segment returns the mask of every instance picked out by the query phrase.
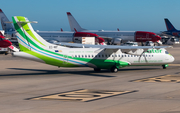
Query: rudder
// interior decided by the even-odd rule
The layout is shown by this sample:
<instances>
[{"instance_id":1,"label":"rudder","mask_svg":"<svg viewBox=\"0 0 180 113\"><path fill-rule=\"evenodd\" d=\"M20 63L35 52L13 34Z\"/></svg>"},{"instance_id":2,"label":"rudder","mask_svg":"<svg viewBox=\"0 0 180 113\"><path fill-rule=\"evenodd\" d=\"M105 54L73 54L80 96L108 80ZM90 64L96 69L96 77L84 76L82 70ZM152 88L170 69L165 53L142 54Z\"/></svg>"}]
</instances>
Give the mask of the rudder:
<instances>
[{"instance_id":1,"label":"rudder","mask_svg":"<svg viewBox=\"0 0 180 113\"><path fill-rule=\"evenodd\" d=\"M166 28L167 26L167 31L176 31L176 29L175 28L167 18L163 19L165 20Z\"/></svg>"}]
</instances>

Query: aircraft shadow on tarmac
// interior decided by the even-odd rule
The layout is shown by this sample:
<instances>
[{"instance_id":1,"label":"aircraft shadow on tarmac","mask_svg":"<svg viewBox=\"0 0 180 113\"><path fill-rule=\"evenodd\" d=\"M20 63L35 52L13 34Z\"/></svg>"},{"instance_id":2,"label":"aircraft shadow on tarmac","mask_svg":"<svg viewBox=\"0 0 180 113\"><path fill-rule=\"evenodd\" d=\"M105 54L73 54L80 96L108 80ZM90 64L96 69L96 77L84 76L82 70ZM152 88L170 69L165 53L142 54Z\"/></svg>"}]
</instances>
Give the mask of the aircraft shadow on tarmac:
<instances>
[{"instance_id":1,"label":"aircraft shadow on tarmac","mask_svg":"<svg viewBox=\"0 0 180 113\"><path fill-rule=\"evenodd\" d=\"M31 75L32 77L32 75L36 76L41 75L55 75L68 74L72 74L79 75L88 76L103 77L117 77L115 76L120 75L122 74L117 74L119 73L112 75L112 73L108 70L103 70L99 72L95 72L92 70L93 71L85 70L73 70L75 69L71 70L69 69L65 70L67 69L59 70L48 70L38 69L34 69L18 68L7 68L11 70L16 70L29 71L29 73L25 72L26 73L22 72L16 72L13 74L0 74L0 76L26 76ZM119 69L120 72L133 71L153 70L157 70L158 69L159 71L159 68L150 68L146 67L148 68L125 68ZM109 74L111 75L106 75ZM67 76L69 75L65 75Z\"/></svg>"},{"instance_id":2,"label":"aircraft shadow on tarmac","mask_svg":"<svg viewBox=\"0 0 180 113\"><path fill-rule=\"evenodd\" d=\"M15 70L30 71L30 73L24 72L26 73L20 72L21 73L17 72L14 74L9 74L1 75L0 73L0 76L20 76L33 75L37 75L35 76L40 75L48 75L50 74L51 76L54 75L69 74L81 75L85 76L89 76L102 77L115 77L117 76L109 75L103 75L103 73L101 72L88 71L84 70L86 71L82 70L68 70L70 69L64 70L66 69L60 70L48 70L38 69L34 69L18 68L9 68L7 69ZM110 73L108 70L106 71ZM103 71L104 72L107 70ZM69 75L65 75L67 76Z\"/></svg>"}]
</instances>

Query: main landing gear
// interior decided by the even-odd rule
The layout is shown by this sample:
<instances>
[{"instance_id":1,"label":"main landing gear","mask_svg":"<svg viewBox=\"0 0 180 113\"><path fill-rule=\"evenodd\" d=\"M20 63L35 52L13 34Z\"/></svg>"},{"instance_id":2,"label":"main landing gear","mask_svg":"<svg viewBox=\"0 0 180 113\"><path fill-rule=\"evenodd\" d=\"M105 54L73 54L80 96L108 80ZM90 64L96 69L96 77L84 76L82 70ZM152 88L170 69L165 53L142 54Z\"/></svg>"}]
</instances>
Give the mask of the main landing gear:
<instances>
[{"instance_id":1,"label":"main landing gear","mask_svg":"<svg viewBox=\"0 0 180 113\"><path fill-rule=\"evenodd\" d=\"M102 70L99 68L94 68L94 71L99 72Z\"/></svg>"},{"instance_id":2,"label":"main landing gear","mask_svg":"<svg viewBox=\"0 0 180 113\"><path fill-rule=\"evenodd\" d=\"M116 72L114 73L118 72L118 70L116 66L113 66L110 70L112 72Z\"/></svg>"},{"instance_id":3,"label":"main landing gear","mask_svg":"<svg viewBox=\"0 0 180 113\"><path fill-rule=\"evenodd\" d=\"M118 68L115 66L113 66L110 70L110 71L115 73L118 72ZM102 70L99 68L94 68L95 73L96 72L100 72Z\"/></svg>"}]
</instances>

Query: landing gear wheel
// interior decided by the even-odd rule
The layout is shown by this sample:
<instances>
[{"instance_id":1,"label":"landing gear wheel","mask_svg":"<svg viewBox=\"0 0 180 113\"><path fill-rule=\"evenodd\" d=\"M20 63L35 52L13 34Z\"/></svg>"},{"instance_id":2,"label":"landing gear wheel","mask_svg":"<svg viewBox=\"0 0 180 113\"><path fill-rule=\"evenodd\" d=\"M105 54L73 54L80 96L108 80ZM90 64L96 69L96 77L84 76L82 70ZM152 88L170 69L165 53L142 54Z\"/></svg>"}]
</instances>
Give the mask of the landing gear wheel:
<instances>
[{"instance_id":1,"label":"landing gear wheel","mask_svg":"<svg viewBox=\"0 0 180 113\"><path fill-rule=\"evenodd\" d=\"M166 69L166 65L162 65L163 69Z\"/></svg>"},{"instance_id":2,"label":"landing gear wheel","mask_svg":"<svg viewBox=\"0 0 180 113\"><path fill-rule=\"evenodd\" d=\"M114 73L118 72L118 71L117 67L113 66L110 70L112 72L116 72Z\"/></svg>"},{"instance_id":3,"label":"landing gear wheel","mask_svg":"<svg viewBox=\"0 0 180 113\"><path fill-rule=\"evenodd\" d=\"M99 68L94 68L94 71L98 72L102 70Z\"/></svg>"}]
</instances>

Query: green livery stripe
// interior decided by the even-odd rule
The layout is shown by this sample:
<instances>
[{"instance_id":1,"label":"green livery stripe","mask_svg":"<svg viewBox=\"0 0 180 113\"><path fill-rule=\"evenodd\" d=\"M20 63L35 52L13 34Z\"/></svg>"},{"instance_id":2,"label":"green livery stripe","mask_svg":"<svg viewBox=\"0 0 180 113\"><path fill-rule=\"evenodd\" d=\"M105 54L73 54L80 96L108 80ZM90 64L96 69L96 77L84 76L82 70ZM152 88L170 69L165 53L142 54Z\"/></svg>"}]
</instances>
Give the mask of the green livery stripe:
<instances>
[{"instance_id":1,"label":"green livery stripe","mask_svg":"<svg viewBox=\"0 0 180 113\"><path fill-rule=\"evenodd\" d=\"M20 50L23 51L28 51L30 50L19 43Z\"/></svg>"},{"instance_id":2,"label":"green livery stripe","mask_svg":"<svg viewBox=\"0 0 180 113\"><path fill-rule=\"evenodd\" d=\"M15 19L12 21L15 22L15 25L14 25L16 29L19 33L25 40L28 40L29 43L35 47L46 52L56 55L63 56L63 55L57 53L44 49L39 46L34 42L26 35L24 33L20 28L19 25L18 26L16 22ZM24 38L25 36L27 39ZM28 50L30 49L25 49ZM20 47L20 49L21 49L21 48ZM24 51L24 48L23 49Z\"/></svg>"},{"instance_id":3,"label":"green livery stripe","mask_svg":"<svg viewBox=\"0 0 180 113\"><path fill-rule=\"evenodd\" d=\"M21 25L31 37L42 45L45 46L45 45L38 40L34 35L30 29L28 25L28 23L21 23ZM18 17L17 19L21 22L26 22L25 18L23 17Z\"/></svg>"},{"instance_id":4,"label":"green livery stripe","mask_svg":"<svg viewBox=\"0 0 180 113\"><path fill-rule=\"evenodd\" d=\"M25 53L27 53L36 57L42 60L47 64L53 65L56 66L69 67L78 67L80 66L71 63L59 60L53 58L40 54L33 51L25 51Z\"/></svg>"},{"instance_id":5,"label":"green livery stripe","mask_svg":"<svg viewBox=\"0 0 180 113\"><path fill-rule=\"evenodd\" d=\"M91 63L97 66L98 67L102 67L100 68L106 69L115 65L115 63L118 68L127 66L130 64L128 62L115 60L101 59L95 59L81 58L73 58L73 59L82 61Z\"/></svg>"},{"instance_id":6,"label":"green livery stripe","mask_svg":"<svg viewBox=\"0 0 180 113\"><path fill-rule=\"evenodd\" d=\"M26 51L26 53L30 54L42 60L47 64L61 67L79 67L79 66L68 62L59 60L49 57L45 56L41 54L35 53L37 52L30 51Z\"/></svg>"}]
</instances>

